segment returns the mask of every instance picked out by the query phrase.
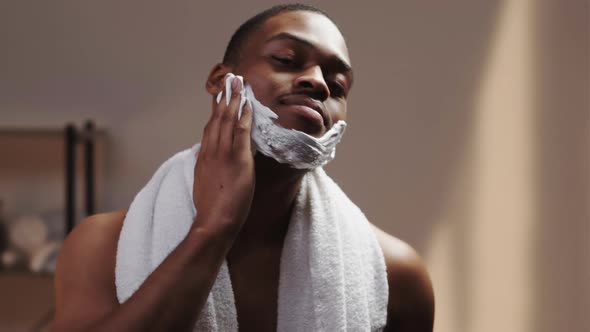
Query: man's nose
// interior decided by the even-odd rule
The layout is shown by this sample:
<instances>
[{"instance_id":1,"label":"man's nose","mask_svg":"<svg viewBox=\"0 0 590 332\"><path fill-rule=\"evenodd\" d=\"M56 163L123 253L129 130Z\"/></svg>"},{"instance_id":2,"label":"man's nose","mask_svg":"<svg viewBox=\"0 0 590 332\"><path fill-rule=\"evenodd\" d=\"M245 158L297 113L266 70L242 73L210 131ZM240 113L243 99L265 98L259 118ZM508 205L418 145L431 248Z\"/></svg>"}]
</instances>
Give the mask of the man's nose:
<instances>
[{"instance_id":1,"label":"man's nose","mask_svg":"<svg viewBox=\"0 0 590 332\"><path fill-rule=\"evenodd\" d=\"M311 97L318 100L323 102L325 100L330 96L330 92L326 82L324 78L323 73L320 66L316 65L308 68L304 71L296 78L295 83L296 90L303 92L307 94Z\"/></svg>"}]
</instances>

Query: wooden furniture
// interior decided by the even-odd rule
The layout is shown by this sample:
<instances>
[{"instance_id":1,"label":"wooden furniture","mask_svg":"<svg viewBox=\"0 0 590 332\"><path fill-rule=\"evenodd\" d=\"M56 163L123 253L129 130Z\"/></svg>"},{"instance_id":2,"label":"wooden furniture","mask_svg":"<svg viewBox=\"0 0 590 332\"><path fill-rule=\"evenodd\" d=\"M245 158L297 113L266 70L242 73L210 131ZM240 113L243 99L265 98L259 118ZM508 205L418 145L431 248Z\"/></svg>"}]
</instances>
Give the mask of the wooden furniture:
<instances>
[{"instance_id":1,"label":"wooden furniture","mask_svg":"<svg viewBox=\"0 0 590 332\"><path fill-rule=\"evenodd\" d=\"M0 331L21 332L35 332L48 331L53 319L54 307L53 276L48 274L35 274L20 272L4 272L0 274L0 288L1 292L0 303Z\"/></svg>"},{"instance_id":2,"label":"wooden furniture","mask_svg":"<svg viewBox=\"0 0 590 332\"><path fill-rule=\"evenodd\" d=\"M30 127L0 127L0 140L2 135L39 137L41 139L45 139L59 135L63 136L65 161L64 166L64 179L65 191L64 210L65 236L74 228L76 219L75 210L76 202L77 198L75 193L76 183L76 175L77 171L75 163L76 159L76 144L83 144L84 162L84 184L85 198L84 212L86 216L91 215L95 213L95 139L104 132L96 129L93 122L89 120L84 125L82 129L78 129L74 124L70 123L66 124L64 128Z\"/></svg>"},{"instance_id":3,"label":"wooden furniture","mask_svg":"<svg viewBox=\"0 0 590 332\"><path fill-rule=\"evenodd\" d=\"M25 137L34 141L38 139L63 139L64 157L64 177L65 193L63 211L64 237L74 228L76 219L76 175L78 171L76 164L76 153L78 144L83 145L84 214L90 215L95 213L95 166L95 139L104 132L96 129L92 121L87 121L80 130L70 122L62 128L16 127L0 127L0 144L3 136L16 137ZM20 269L6 270L0 269L0 331L22 332L49 331L54 313L54 300L53 277L52 273L33 274L22 267ZM31 211L21 211L26 214Z\"/></svg>"}]
</instances>

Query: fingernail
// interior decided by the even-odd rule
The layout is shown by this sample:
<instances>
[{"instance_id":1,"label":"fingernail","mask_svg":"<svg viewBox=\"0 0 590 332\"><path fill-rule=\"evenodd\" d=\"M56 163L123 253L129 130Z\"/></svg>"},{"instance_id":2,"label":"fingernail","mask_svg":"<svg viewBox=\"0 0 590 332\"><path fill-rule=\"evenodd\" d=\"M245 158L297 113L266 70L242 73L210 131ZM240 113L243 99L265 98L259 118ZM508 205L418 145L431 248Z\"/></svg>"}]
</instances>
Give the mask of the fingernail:
<instances>
[{"instance_id":1,"label":"fingernail","mask_svg":"<svg viewBox=\"0 0 590 332\"><path fill-rule=\"evenodd\" d=\"M240 92L242 89L242 85L241 80L236 77L232 82L232 89L238 92Z\"/></svg>"},{"instance_id":2,"label":"fingernail","mask_svg":"<svg viewBox=\"0 0 590 332\"><path fill-rule=\"evenodd\" d=\"M249 99L250 98L245 97L244 108L245 109L250 109L251 111L251 103Z\"/></svg>"}]
</instances>

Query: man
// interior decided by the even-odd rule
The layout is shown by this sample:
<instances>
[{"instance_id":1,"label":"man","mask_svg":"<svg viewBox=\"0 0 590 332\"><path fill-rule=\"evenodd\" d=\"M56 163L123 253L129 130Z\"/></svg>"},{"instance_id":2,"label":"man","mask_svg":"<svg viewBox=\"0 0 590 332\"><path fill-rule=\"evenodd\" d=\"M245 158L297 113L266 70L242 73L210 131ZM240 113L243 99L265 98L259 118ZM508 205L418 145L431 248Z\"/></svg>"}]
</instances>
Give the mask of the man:
<instances>
[{"instance_id":1,"label":"man","mask_svg":"<svg viewBox=\"0 0 590 332\"><path fill-rule=\"evenodd\" d=\"M351 64L345 41L336 25L320 10L304 5L282 5L263 12L245 23L232 37L222 63L215 66L208 77L206 88L213 98L212 115L204 130L195 173L194 201L198 214L188 235L153 272L137 292L123 304L118 303L114 280L117 245L126 210L92 216L80 223L68 237L60 254L55 278L56 304L54 331L191 331L219 270L199 268L203 266L219 266L226 257L231 273L240 331L276 331L278 286L280 255L294 201L305 172L279 163L259 153L252 157L250 142L252 111L248 104L239 120L237 98L242 87L236 82L229 106L215 101L217 94L224 89L224 79L228 73L240 74L256 93L257 99L279 115L278 124L319 137L339 120L345 120L347 99L353 80ZM386 331L432 331L434 311L433 291L426 271L418 256L408 245L373 226L385 259L389 289ZM302 103L315 103L322 114L321 120L296 103L285 102L285 96L296 98Z\"/></svg>"}]
</instances>

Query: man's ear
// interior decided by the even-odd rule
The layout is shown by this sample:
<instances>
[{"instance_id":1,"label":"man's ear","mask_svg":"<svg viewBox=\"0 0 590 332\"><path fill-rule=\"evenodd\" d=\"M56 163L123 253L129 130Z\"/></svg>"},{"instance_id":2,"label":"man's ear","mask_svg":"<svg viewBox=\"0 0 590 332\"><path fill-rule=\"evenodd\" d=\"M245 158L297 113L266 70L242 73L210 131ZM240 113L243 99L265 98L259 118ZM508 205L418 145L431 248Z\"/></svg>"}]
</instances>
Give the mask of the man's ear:
<instances>
[{"instance_id":1,"label":"man's ear","mask_svg":"<svg viewBox=\"0 0 590 332\"><path fill-rule=\"evenodd\" d=\"M214 97L220 92L224 89L225 84L224 79L227 74L232 72L232 68L222 63L217 63L212 69L208 77L206 84L206 88L208 92Z\"/></svg>"}]
</instances>

